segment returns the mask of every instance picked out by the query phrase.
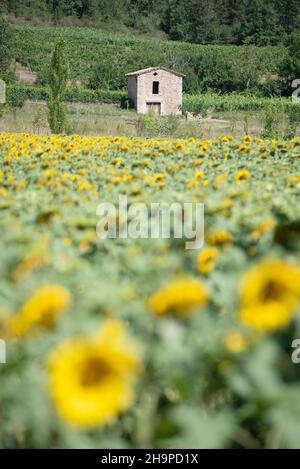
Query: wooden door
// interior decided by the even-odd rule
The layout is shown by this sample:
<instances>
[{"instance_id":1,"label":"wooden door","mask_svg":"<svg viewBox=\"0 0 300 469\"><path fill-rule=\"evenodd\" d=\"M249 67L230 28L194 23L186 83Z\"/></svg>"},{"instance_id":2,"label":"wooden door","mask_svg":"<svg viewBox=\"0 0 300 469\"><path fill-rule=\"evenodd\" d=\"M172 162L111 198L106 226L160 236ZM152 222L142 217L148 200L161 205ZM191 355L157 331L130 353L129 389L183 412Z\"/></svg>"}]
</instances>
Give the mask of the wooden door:
<instances>
[{"instance_id":1,"label":"wooden door","mask_svg":"<svg viewBox=\"0 0 300 469\"><path fill-rule=\"evenodd\" d=\"M156 115L160 116L161 114L161 103L149 103L151 102L147 103L147 112L151 112L151 111L155 113Z\"/></svg>"}]
</instances>

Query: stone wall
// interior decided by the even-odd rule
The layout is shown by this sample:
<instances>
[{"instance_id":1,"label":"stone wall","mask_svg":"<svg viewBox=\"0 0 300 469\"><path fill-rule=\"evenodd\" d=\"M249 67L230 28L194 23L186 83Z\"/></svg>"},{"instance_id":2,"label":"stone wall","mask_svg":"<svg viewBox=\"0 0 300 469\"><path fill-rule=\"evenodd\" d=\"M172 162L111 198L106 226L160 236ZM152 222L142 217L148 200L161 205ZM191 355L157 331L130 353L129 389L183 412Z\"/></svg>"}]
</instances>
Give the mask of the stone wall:
<instances>
[{"instance_id":1,"label":"stone wall","mask_svg":"<svg viewBox=\"0 0 300 469\"><path fill-rule=\"evenodd\" d=\"M129 76L128 79L128 97L133 101L135 109L137 106L137 76Z\"/></svg>"},{"instance_id":2,"label":"stone wall","mask_svg":"<svg viewBox=\"0 0 300 469\"><path fill-rule=\"evenodd\" d=\"M182 96L182 77L176 75L164 70L157 70L142 74L137 77L137 100L136 108L138 113L144 114L147 113L147 102L152 103L161 103L161 115L181 114ZM152 87L153 81L159 81L159 94L152 94ZM133 77L129 77L128 87L132 88L133 84Z\"/></svg>"}]
</instances>

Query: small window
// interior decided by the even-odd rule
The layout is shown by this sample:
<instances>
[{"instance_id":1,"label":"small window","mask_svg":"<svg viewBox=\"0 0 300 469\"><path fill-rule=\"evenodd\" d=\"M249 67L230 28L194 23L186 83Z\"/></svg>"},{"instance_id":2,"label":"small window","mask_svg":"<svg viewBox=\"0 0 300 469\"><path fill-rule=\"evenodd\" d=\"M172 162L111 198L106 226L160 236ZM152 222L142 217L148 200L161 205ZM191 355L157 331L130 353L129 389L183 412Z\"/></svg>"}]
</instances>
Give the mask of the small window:
<instances>
[{"instance_id":1,"label":"small window","mask_svg":"<svg viewBox=\"0 0 300 469\"><path fill-rule=\"evenodd\" d=\"M159 94L159 82L157 81L153 81L153 88L152 93L155 94Z\"/></svg>"}]
</instances>

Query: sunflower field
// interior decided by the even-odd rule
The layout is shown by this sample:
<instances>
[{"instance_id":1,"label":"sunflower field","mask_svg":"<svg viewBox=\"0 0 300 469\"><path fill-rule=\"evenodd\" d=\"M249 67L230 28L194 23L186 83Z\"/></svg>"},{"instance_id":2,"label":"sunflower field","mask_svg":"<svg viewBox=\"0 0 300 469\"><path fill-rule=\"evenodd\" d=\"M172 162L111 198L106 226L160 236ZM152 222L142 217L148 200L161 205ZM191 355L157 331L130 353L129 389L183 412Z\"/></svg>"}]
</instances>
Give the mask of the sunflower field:
<instances>
[{"instance_id":1,"label":"sunflower field","mask_svg":"<svg viewBox=\"0 0 300 469\"><path fill-rule=\"evenodd\" d=\"M227 135L214 140L153 140L119 137L48 136L21 134L0 134L0 222L1 230L0 271L0 338L6 345L6 363L0 364L0 448L297 448L300 440L300 366L293 359L293 341L300 338L300 138L287 141L264 140L247 135L238 141ZM98 239L96 232L98 203L116 200L121 193L131 202L205 203L205 245L198 251L185 249L185 239Z\"/></svg>"}]
</instances>

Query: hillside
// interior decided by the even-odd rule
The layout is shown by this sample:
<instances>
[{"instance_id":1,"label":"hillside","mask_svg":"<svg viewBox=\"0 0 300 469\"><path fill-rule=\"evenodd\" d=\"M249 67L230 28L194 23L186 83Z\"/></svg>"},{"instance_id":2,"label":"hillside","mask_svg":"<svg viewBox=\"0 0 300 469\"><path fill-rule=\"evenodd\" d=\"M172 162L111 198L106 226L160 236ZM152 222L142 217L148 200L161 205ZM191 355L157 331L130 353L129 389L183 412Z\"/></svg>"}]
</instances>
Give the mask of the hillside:
<instances>
[{"instance_id":1,"label":"hillside","mask_svg":"<svg viewBox=\"0 0 300 469\"><path fill-rule=\"evenodd\" d=\"M61 39L65 41L65 51L70 67L70 76L72 83L91 88L98 88L121 89L126 86L125 73L137 69L160 64L185 73L187 76L185 82L185 91L191 93L208 90L214 90L219 92L242 91L246 89L258 89L265 94L272 94L278 83L278 69L285 56L286 52L283 46L273 47L205 45L200 45L141 37L135 35L110 33L106 31L89 28L62 27L33 27L12 25L12 46L13 56L15 60L38 74L39 81L43 84L47 79L48 67L54 43Z\"/></svg>"},{"instance_id":2,"label":"hillside","mask_svg":"<svg viewBox=\"0 0 300 469\"><path fill-rule=\"evenodd\" d=\"M239 45L250 44L262 46L269 45L279 45L285 42L288 35L299 28L300 5L298 0L154 0L36 0L32 1L24 0L1 0L0 12L17 21L29 21L33 24L49 24L103 27L104 23L109 28L113 27L115 31L131 28L140 33L161 34L166 34L170 39L203 44L234 44Z\"/></svg>"}]
</instances>

